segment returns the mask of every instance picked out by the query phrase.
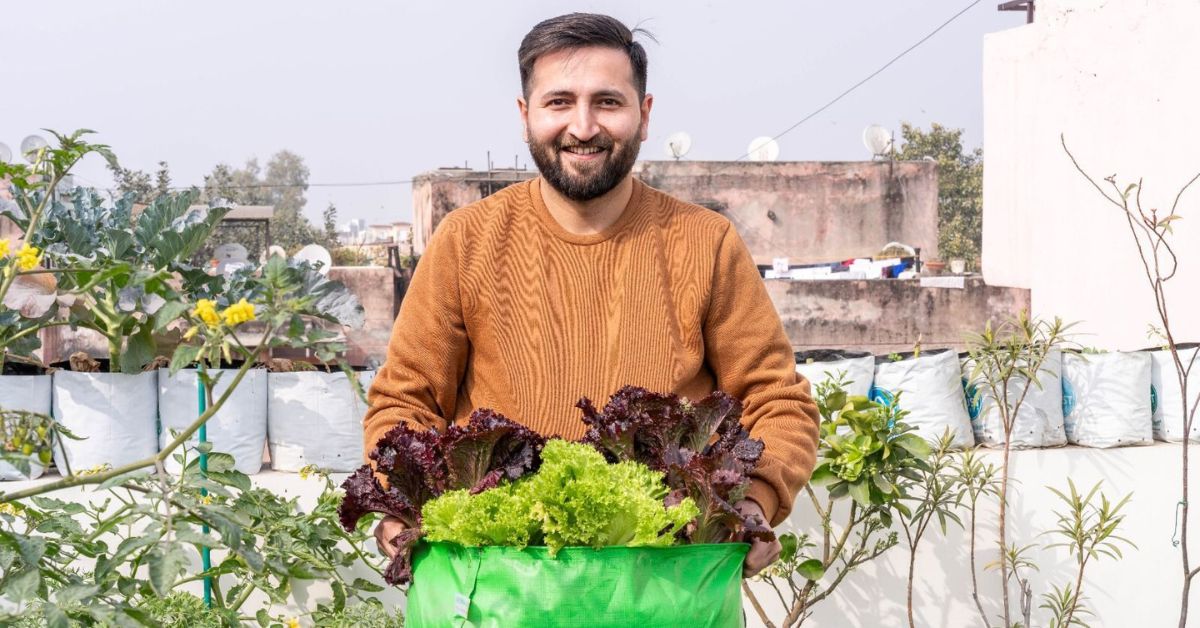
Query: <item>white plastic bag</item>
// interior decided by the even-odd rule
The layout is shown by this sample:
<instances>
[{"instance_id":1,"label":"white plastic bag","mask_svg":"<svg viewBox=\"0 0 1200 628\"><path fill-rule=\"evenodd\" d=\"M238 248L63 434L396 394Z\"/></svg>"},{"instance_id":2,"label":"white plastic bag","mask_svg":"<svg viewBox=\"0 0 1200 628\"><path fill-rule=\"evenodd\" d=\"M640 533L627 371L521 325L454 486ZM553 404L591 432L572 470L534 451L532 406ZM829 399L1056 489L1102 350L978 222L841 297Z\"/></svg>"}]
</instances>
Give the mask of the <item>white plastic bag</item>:
<instances>
[{"instance_id":1,"label":"white plastic bag","mask_svg":"<svg viewBox=\"0 0 1200 628\"><path fill-rule=\"evenodd\" d=\"M1184 440L1185 424L1182 405L1182 392L1173 358L1169 350L1147 350L1151 358L1152 366L1152 426L1154 438L1158 440L1177 442ZM1189 343L1177 345L1179 356L1186 368L1190 362L1193 366L1187 380L1189 403L1195 403L1200 391L1200 343ZM1194 441L1200 440L1200 420L1193 423L1189 438Z\"/></svg>"},{"instance_id":2,"label":"white plastic bag","mask_svg":"<svg viewBox=\"0 0 1200 628\"><path fill-rule=\"evenodd\" d=\"M1067 442L1063 415L1062 352L1052 351L1047 356L1037 376L1037 382L1030 385L1015 419L1011 436L1011 447L1017 449L1064 446ZM977 380L968 382L975 369L968 358L963 363L964 382L966 382L968 409L977 444L987 447L1003 447L1005 439L1004 428L1000 410L982 374ZM1015 405L1026 385L1026 379L1015 375L1010 381L1010 405Z\"/></svg>"},{"instance_id":3,"label":"white plastic bag","mask_svg":"<svg viewBox=\"0 0 1200 628\"><path fill-rule=\"evenodd\" d=\"M817 385L844 372L846 381L845 392L851 396L867 396L873 383L875 364L874 356L869 353L843 350L811 350L795 353L796 371L810 381L812 392L815 398Z\"/></svg>"},{"instance_id":4,"label":"white plastic bag","mask_svg":"<svg viewBox=\"0 0 1200 628\"><path fill-rule=\"evenodd\" d=\"M212 443L212 451L227 453L235 457L235 469L250 476L261 471L267 428L267 370L259 368L249 369L221 409L207 421L206 432L207 440ZM182 369L173 377L168 369L160 369L158 380L159 410L161 425L159 440L160 450L175 437L170 431L182 431L198 418L197 373L196 369ZM214 403L228 389L237 373L237 369L215 369L209 371L211 377L220 376L213 394ZM198 457L194 449L199 437L194 434L185 444L188 462ZM172 455L164 463L169 472L178 473L182 468Z\"/></svg>"},{"instance_id":5,"label":"white plastic bag","mask_svg":"<svg viewBox=\"0 0 1200 628\"><path fill-rule=\"evenodd\" d=\"M106 464L115 468L153 455L157 452L157 373L153 371L138 374L104 373L86 373L67 371L56 371L53 376L53 417L64 427L84 440L62 439L62 446L54 448L55 465L65 474L65 462L74 473Z\"/></svg>"},{"instance_id":6,"label":"white plastic bag","mask_svg":"<svg viewBox=\"0 0 1200 628\"><path fill-rule=\"evenodd\" d=\"M1083 446L1103 448L1133 445L1144 445L1153 443L1151 400L1151 356L1145 352L1113 352L1094 354L1067 353L1063 355L1063 403L1066 433L1069 442Z\"/></svg>"},{"instance_id":7,"label":"white plastic bag","mask_svg":"<svg viewBox=\"0 0 1200 628\"><path fill-rule=\"evenodd\" d=\"M917 428L916 433L932 442L937 442L947 428L951 431L954 448L970 447L975 443L963 392L960 364L957 354L948 350L934 350L922 353L919 358L907 357L895 362L887 356L877 357L871 398L885 404L894 403L898 395L900 408L909 412L904 421Z\"/></svg>"},{"instance_id":8,"label":"white plastic bag","mask_svg":"<svg viewBox=\"0 0 1200 628\"><path fill-rule=\"evenodd\" d=\"M344 373L338 372L308 372L270 373L268 377L269 398L268 405L268 443L273 470L296 472L309 465L336 472L351 472L364 463L363 442L364 435L362 422L367 408ZM368 389L375 374L374 370L355 373L364 392Z\"/></svg>"},{"instance_id":9,"label":"white plastic bag","mask_svg":"<svg viewBox=\"0 0 1200 628\"><path fill-rule=\"evenodd\" d=\"M52 379L50 375L1 375L0 380L0 408L7 410L18 410L46 415L51 415L51 385ZM14 481L36 479L44 473L46 467L39 462L36 453L30 459L30 474L26 476L10 463L0 460L0 481Z\"/></svg>"}]
</instances>

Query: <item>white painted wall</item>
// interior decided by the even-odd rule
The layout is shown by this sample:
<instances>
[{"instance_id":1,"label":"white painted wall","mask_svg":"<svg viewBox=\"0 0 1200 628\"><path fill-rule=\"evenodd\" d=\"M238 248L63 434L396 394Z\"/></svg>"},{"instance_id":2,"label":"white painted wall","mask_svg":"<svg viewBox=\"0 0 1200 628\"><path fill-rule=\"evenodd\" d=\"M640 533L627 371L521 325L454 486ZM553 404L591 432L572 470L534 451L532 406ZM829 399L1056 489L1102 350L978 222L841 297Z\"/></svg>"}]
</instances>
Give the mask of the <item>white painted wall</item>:
<instances>
[{"instance_id":1,"label":"white painted wall","mask_svg":"<svg viewBox=\"0 0 1200 628\"><path fill-rule=\"evenodd\" d=\"M1147 347L1146 326L1158 319L1128 226L1118 208L1106 203L1072 166L1059 141L1062 133L1082 166L1099 179L1115 173L1122 183L1145 177L1144 206L1168 209L1180 187L1200 169L1200 3L1190 0L1038 0L1036 22L984 37L984 137L985 141L983 271L989 284L1031 288L1034 313L1080 322L1083 343L1117 349ZM1177 335L1184 339L1200 339L1200 188L1198 184L1182 199L1174 244L1180 253L1180 273L1168 284Z\"/></svg>"}]
</instances>

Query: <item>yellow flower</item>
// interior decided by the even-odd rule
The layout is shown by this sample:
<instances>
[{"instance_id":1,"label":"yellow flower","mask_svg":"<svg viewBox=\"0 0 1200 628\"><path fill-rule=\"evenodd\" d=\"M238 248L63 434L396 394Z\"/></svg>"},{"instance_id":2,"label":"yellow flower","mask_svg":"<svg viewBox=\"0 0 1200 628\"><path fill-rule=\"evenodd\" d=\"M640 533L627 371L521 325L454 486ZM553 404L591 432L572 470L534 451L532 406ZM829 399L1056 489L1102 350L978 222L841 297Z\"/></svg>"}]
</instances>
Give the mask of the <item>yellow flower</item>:
<instances>
[{"instance_id":1,"label":"yellow flower","mask_svg":"<svg viewBox=\"0 0 1200 628\"><path fill-rule=\"evenodd\" d=\"M254 307L251 303L250 305L244 297L239 302L228 307L221 313L227 326L232 327L242 323L255 320L255 314Z\"/></svg>"},{"instance_id":2,"label":"yellow flower","mask_svg":"<svg viewBox=\"0 0 1200 628\"><path fill-rule=\"evenodd\" d=\"M300 623L298 618L292 617L287 620L287 628L300 628Z\"/></svg>"},{"instance_id":3,"label":"yellow flower","mask_svg":"<svg viewBox=\"0 0 1200 628\"><path fill-rule=\"evenodd\" d=\"M40 250L36 247L32 247L26 243L22 247L17 254L17 264L20 270L27 271L34 269L39 264L41 256Z\"/></svg>"},{"instance_id":4,"label":"yellow flower","mask_svg":"<svg viewBox=\"0 0 1200 628\"><path fill-rule=\"evenodd\" d=\"M192 315L200 319L209 327L217 327L220 323L220 319L217 313L215 302L207 299L200 299L192 311Z\"/></svg>"},{"instance_id":5,"label":"yellow flower","mask_svg":"<svg viewBox=\"0 0 1200 628\"><path fill-rule=\"evenodd\" d=\"M211 505L213 501L213 500L211 495L205 495L201 497L201 502L206 505Z\"/></svg>"},{"instance_id":6,"label":"yellow flower","mask_svg":"<svg viewBox=\"0 0 1200 628\"><path fill-rule=\"evenodd\" d=\"M20 504L9 502L4 503L0 503L0 513L8 514L16 516L20 516L23 512L23 508Z\"/></svg>"},{"instance_id":7,"label":"yellow flower","mask_svg":"<svg viewBox=\"0 0 1200 628\"><path fill-rule=\"evenodd\" d=\"M7 239L0 239L0 257L4 257L8 255L10 250L10 241Z\"/></svg>"},{"instance_id":8,"label":"yellow flower","mask_svg":"<svg viewBox=\"0 0 1200 628\"><path fill-rule=\"evenodd\" d=\"M196 336L200 328L199 326L192 326L185 332L182 338L185 341L189 340Z\"/></svg>"}]
</instances>

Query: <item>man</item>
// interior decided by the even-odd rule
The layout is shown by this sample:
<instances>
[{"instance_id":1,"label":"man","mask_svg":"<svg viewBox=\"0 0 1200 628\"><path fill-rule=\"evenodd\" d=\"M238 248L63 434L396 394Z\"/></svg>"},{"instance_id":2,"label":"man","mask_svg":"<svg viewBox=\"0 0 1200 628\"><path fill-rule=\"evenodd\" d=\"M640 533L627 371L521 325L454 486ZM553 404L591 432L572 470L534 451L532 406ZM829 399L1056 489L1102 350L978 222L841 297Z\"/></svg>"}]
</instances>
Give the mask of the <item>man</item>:
<instances>
[{"instance_id":1,"label":"man","mask_svg":"<svg viewBox=\"0 0 1200 628\"><path fill-rule=\"evenodd\" d=\"M807 382L796 374L790 345L749 252L727 219L710 210L673 199L629 175L647 133L653 97L646 93L646 54L629 29L613 17L575 13L541 22L524 39L518 52L523 93L517 101L526 141L542 177L515 185L448 215L436 230L414 276L394 328L387 360L371 387L371 408L364 421L367 452L398 422L442 429L480 407L491 408L544 434L578 439L585 429L575 403L583 395L600 403L626 383L698 399L718 388L744 400L744 425L766 445L747 498L736 506L775 525L784 520L815 462L818 416ZM744 574L756 573L779 556L779 543L756 542L745 559ZM374 532L383 551L395 553L389 541L403 530L399 520L388 518Z\"/></svg>"}]
</instances>

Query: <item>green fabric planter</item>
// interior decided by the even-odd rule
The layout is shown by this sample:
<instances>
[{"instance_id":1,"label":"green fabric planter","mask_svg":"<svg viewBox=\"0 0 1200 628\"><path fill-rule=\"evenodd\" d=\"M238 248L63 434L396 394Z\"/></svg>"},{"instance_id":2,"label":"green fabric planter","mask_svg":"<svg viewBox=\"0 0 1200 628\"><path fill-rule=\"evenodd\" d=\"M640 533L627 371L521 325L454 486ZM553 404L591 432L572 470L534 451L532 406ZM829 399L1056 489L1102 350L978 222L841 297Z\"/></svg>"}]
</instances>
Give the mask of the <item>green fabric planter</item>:
<instances>
[{"instance_id":1,"label":"green fabric planter","mask_svg":"<svg viewBox=\"0 0 1200 628\"><path fill-rule=\"evenodd\" d=\"M419 544L413 556L413 582L408 592L407 628L506 628L555 626L599 628L603 627L674 628L693 626L740 628L743 624L740 589L742 566L750 545L739 543L658 547L563 548L553 559L546 548L470 547L440 542Z\"/></svg>"}]
</instances>

